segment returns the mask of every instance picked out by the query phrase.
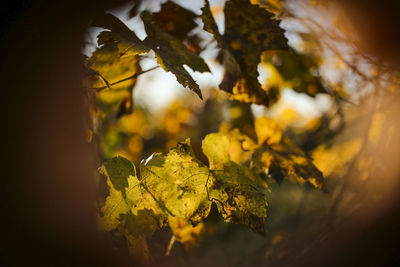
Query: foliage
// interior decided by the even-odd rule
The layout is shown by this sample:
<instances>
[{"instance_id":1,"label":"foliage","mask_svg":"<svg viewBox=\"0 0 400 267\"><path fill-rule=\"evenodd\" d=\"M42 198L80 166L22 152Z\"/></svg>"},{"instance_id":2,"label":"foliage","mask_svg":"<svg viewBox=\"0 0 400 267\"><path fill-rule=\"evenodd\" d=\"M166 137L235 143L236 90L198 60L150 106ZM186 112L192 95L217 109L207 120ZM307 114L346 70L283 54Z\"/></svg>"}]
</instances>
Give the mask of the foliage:
<instances>
[{"instance_id":1,"label":"foliage","mask_svg":"<svg viewBox=\"0 0 400 267\"><path fill-rule=\"evenodd\" d=\"M220 85L220 88L232 94L234 99L246 102L261 104L268 106L277 100L277 93L272 89L266 91L262 88L257 79L257 65L259 64L261 55L263 51L280 49L288 49L287 40L284 36L284 31L279 26L279 20L273 19L273 15L266 10L252 4L246 0L235 0L227 2L225 9L225 34L221 35L211 13L208 1L203 9L202 17L204 24L204 29L214 35L219 45L223 51L223 63L225 67L225 73L224 78ZM251 15L249 16L243 12L243 9Z\"/></svg>"},{"instance_id":2,"label":"foliage","mask_svg":"<svg viewBox=\"0 0 400 267\"><path fill-rule=\"evenodd\" d=\"M303 49L289 46L287 36L280 20L299 19L279 1L228 0L224 6L225 31L221 34L216 22L216 12L206 0L200 15L170 1L162 4L159 11L151 13L145 8L147 2L137 0L131 12L132 16L139 15L147 36L142 40L116 16L104 13L94 19L93 25L105 29L97 35L98 46L85 64L89 78L87 98L91 108L91 143L99 153L100 172L106 186L99 202L99 228L105 232L118 232L124 236L133 255L149 261L152 254L152 238L164 229L168 229L176 241L183 243L186 249L194 248L206 233L214 231L216 217L228 223L240 224L264 236L276 222L280 222L279 211L267 218L275 204L290 199L291 195L283 196L288 184L305 184L289 190L307 190L315 188L326 193L343 178L354 174L354 169L360 168L364 180L373 175L362 167L373 166L371 157L359 157L366 145L382 142L383 124L391 129L387 119L388 113L376 112L371 120L367 120L357 111L344 115L343 108L360 98L361 93L352 95L347 92L352 81L346 81L345 73L358 74L366 85L373 83L388 85L387 81L377 81L360 71L357 65L334 69L343 76L336 84L320 74L329 57L324 54L324 40L315 41L317 26L304 25L310 32L296 32L306 44ZM165 111L155 115L142 106L133 104L133 93L138 76L155 68L141 70L142 58L150 58L154 55L158 65L175 76L178 82L195 93L176 100ZM282 101L282 96L288 88L296 92L295 96L315 100L322 95L330 99L332 108L310 119L303 116ZM218 90L200 88L189 69L203 73L211 71L204 55L216 43L219 53L209 64L218 64L223 68L224 74ZM264 106L263 114L255 119L252 103ZM271 245L290 238L277 232ZM266 71L269 75L264 81L260 79L259 71ZM354 125L355 130L343 131L345 123ZM197 96L205 101L197 105ZM310 190L306 194L318 194ZM334 50L328 42L329 51ZM393 129L387 134L393 136Z\"/></svg>"},{"instance_id":3,"label":"foliage","mask_svg":"<svg viewBox=\"0 0 400 267\"><path fill-rule=\"evenodd\" d=\"M103 216L99 219L103 230L108 231L120 228L130 242L137 242L138 237L143 242L153 234L155 230L168 223L174 233L180 241L188 243L193 242L190 237L186 234L189 224L196 226L209 215L212 203L216 205L221 215L227 222L240 223L261 234L265 234L265 219L267 215L267 206L266 195L268 191L267 181L256 173L268 173L269 168L274 179L282 179L289 174L294 175L301 183L306 180L317 187L322 187L323 182L322 175L309 159L304 156L299 149L289 143L283 144L277 148L271 145L281 143L282 133L275 123L265 118L258 120L256 128L267 127L259 137L259 145L255 145L251 138L236 131L236 141L247 140L256 149L254 153L253 164L256 168L256 172L231 160L229 152L231 145L230 137L222 133L215 133L207 135L203 141L202 150L208 161L208 166L200 161L194 154L189 139L183 142L178 143L177 147L170 150L166 156L156 152L140 163L140 177L136 176L135 168L126 158L116 157L104 163L101 170L106 177L110 192L102 209ZM271 160L265 154L266 150L271 152L275 150ZM131 251L136 250L131 243ZM273 144L266 141L273 140Z\"/></svg>"},{"instance_id":4,"label":"foliage","mask_svg":"<svg viewBox=\"0 0 400 267\"><path fill-rule=\"evenodd\" d=\"M143 12L142 17L148 36L142 41L117 18L110 14L104 14L100 17L97 25L110 30L102 32L98 38L99 45L111 44L118 44L119 50L121 54L130 53L136 54L147 53L152 49L155 53L159 64L164 69L173 73L181 84L188 87L202 98L201 92L199 87L187 71L183 67L184 63L196 71L205 72L209 71L208 67L205 63L202 58L189 50L177 38L157 27L152 21L152 15Z\"/></svg>"},{"instance_id":5,"label":"foliage","mask_svg":"<svg viewBox=\"0 0 400 267\"><path fill-rule=\"evenodd\" d=\"M265 234L265 223L268 205L266 199L268 191L267 178L271 177L280 182L287 176L292 176L300 182L307 181L320 189L323 183L322 175L303 152L291 143L272 119L260 118L255 121L254 128L247 128L250 136L237 129L207 135L202 142L201 160L194 153L189 140L180 142L165 155L154 153L147 159L141 162L138 174L130 161L118 155L103 164L100 172L106 176L109 193L101 209L99 224L103 231L117 230L125 236L133 255L148 259L150 254L147 241L158 229L168 224L177 240L190 246L194 244L202 230L202 223L209 215L212 205L216 206L225 221L243 224L258 233ZM140 72L139 55L153 50L160 66L175 75L179 83L190 88L201 98L202 94L199 87L182 65L186 64L194 70L205 72L210 70L200 56L195 53L200 51L199 45L192 42L198 39L189 34L196 26L194 20L197 15L171 2L166 2L158 13L151 14L146 11L141 13L147 36L142 42L122 21L110 14L103 14L95 19L94 25L107 29L98 35L98 47L89 60L89 66L96 72L92 86L98 90L98 115L103 118L103 128L113 129L108 115L121 99L117 93L124 95L118 109L127 104L124 99L131 99L135 80L123 78ZM277 100L279 93L277 88L263 89L257 79L257 67L261 60L261 52L289 48L278 21L268 11L245 0L231 0L225 6L226 28L224 35L220 35L207 1L201 15L205 30L213 34L223 52L225 75L220 87L231 94L232 99L262 104L268 106ZM254 16L243 15L243 9L249 10ZM125 109L125 113L133 112L130 104L130 109ZM140 134L132 140L141 140ZM105 140L110 148L110 141Z\"/></svg>"}]
</instances>

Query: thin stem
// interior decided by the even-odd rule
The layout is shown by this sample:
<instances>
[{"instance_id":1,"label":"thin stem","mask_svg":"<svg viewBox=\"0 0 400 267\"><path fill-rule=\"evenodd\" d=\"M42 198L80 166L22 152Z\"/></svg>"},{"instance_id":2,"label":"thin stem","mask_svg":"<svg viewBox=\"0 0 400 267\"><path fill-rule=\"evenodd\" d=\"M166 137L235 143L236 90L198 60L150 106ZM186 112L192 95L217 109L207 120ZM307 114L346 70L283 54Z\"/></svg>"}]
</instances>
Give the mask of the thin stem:
<instances>
[{"instance_id":1,"label":"thin stem","mask_svg":"<svg viewBox=\"0 0 400 267\"><path fill-rule=\"evenodd\" d=\"M166 251L165 256L169 256L172 249L173 245L175 242L175 235L172 235L172 236L169 243Z\"/></svg>"},{"instance_id":2,"label":"thin stem","mask_svg":"<svg viewBox=\"0 0 400 267\"><path fill-rule=\"evenodd\" d=\"M123 82L129 80L137 78L140 75L146 73L155 69L159 68L159 66L156 66L149 69L139 72L138 72L133 75L123 79L110 84L110 86L112 86ZM104 86L103 87L93 88L96 92L98 92L102 90L111 87Z\"/></svg>"}]
</instances>

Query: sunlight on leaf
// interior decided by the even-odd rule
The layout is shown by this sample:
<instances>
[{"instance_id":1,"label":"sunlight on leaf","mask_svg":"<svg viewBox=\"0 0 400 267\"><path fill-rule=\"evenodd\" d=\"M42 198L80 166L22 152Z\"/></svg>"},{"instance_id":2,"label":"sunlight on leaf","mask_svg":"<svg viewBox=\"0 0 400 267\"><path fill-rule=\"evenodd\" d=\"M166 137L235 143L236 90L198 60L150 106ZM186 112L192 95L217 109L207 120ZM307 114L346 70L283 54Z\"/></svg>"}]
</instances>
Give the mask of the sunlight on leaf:
<instances>
[{"instance_id":1,"label":"sunlight on leaf","mask_svg":"<svg viewBox=\"0 0 400 267\"><path fill-rule=\"evenodd\" d=\"M287 137L283 135L282 129L278 125L272 118L268 118L261 116L255 122L255 129L260 147L254 151L251 164L260 174L273 177L279 184L286 177L300 183L308 182L317 188L322 188L324 183L323 175L313 163L311 158L307 157L302 150L293 144Z\"/></svg>"},{"instance_id":2,"label":"sunlight on leaf","mask_svg":"<svg viewBox=\"0 0 400 267\"><path fill-rule=\"evenodd\" d=\"M257 136L258 142L259 145L265 143L269 145L280 143L282 139L283 133L281 129L278 125L276 121L271 118L267 118L263 116L261 116L255 120L255 131Z\"/></svg>"},{"instance_id":3,"label":"sunlight on leaf","mask_svg":"<svg viewBox=\"0 0 400 267\"><path fill-rule=\"evenodd\" d=\"M211 13L208 1L207 0L201 16L203 20L205 30L213 34L223 52L223 64L225 68L225 74L223 80L220 85L221 89L231 94L232 98L243 102L261 104L268 106L273 102L277 100L277 93L271 88L271 92L264 90L258 80L258 74L257 67L261 59L262 52L269 50L288 49L287 40L284 35L284 30L279 27L279 20L273 19L273 14L262 8L256 5L252 5L248 0L233 0L227 2L225 8L225 32L223 36L219 33L218 28Z\"/></svg>"},{"instance_id":4,"label":"sunlight on leaf","mask_svg":"<svg viewBox=\"0 0 400 267\"><path fill-rule=\"evenodd\" d=\"M244 224L254 231L263 234L265 233L265 219L267 215L267 206L266 195L268 191L268 185L259 176L254 174L248 169L230 160L229 155L229 139L224 135L220 133L208 134L203 141L203 151L210 161L210 169L214 176L214 181L209 190L209 197L216 203L221 214L227 222Z\"/></svg>"},{"instance_id":5,"label":"sunlight on leaf","mask_svg":"<svg viewBox=\"0 0 400 267\"><path fill-rule=\"evenodd\" d=\"M130 53L134 55L137 54L148 53L151 49L155 52L159 65L166 71L170 71L175 75L177 79L184 87L188 87L196 93L202 99L202 95L199 86L184 68L183 65L187 65L195 71L204 72L210 72L209 68L202 58L189 50L186 47L180 40L165 32L154 24L152 17L149 13L145 12L141 16L143 20L147 34L146 40L142 41L121 21L111 14L103 14L93 25L111 30L100 33L98 40L99 45L121 46L122 54Z\"/></svg>"},{"instance_id":6,"label":"sunlight on leaf","mask_svg":"<svg viewBox=\"0 0 400 267\"><path fill-rule=\"evenodd\" d=\"M209 175L208 168L198 160L194 156L189 139L184 142L178 143L177 147L170 150L166 157L156 153L145 164L141 164L143 186L148 193L153 197L165 214L188 219L193 223L198 223L208 215L211 205L207 198L207 193L206 186Z\"/></svg>"}]
</instances>

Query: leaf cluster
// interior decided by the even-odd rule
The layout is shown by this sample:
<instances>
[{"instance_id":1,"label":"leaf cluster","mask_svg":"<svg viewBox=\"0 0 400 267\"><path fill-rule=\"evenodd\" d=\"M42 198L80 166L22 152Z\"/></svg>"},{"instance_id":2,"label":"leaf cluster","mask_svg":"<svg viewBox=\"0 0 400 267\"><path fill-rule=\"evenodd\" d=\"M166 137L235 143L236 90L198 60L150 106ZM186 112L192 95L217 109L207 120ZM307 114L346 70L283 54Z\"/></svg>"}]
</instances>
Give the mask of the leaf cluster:
<instances>
[{"instance_id":1,"label":"leaf cluster","mask_svg":"<svg viewBox=\"0 0 400 267\"><path fill-rule=\"evenodd\" d=\"M99 223L104 231L118 230L126 236L133 254L148 255L143 249L147 247L146 239L151 237L157 229L167 225L171 228L177 240L184 243L192 243L203 220L208 217L213 203L226 222L243 224L257 233L266 234L265 223L268 205L266 197L269 190L267 183L266 174L277 180L288 176L302 183L306 181L318 188L322 188L323 182L322 174L298 148L291 144L273 120L262 117L255 124L258 141L256 142L236 129L228 133L210 133L203 139L202 150L208 162L203 164L194 153L189 139L181 142L166 155L157 152L139 164L139 175L130 161L122 157L115 157L103 164L100 172L106 176L110 192L102 208ZM238 145L242 154L234 158L230 156L231 148ZM138 243L142 243L141 251L137 251ZM245 165L246 161L251 161L250 167Z\"/></svg>"}]
</instances>

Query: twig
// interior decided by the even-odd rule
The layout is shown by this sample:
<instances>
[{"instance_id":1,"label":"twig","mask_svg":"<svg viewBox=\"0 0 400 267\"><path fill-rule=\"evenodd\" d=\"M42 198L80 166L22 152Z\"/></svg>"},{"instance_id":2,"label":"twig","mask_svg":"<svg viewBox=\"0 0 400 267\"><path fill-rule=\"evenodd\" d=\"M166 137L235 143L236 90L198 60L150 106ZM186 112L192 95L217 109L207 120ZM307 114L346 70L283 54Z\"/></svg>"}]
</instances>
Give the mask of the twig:
<instances>
[{"instance_id":1,"label":"twig","mask_svg":"<svg viewBox=\"0 0 400 267\"><path fill-rule=\"evenodd\" d=\"M172 236L169 243L166 251L165 256L169 256L172 249L173 245L174 244L176 239L175 240L175 235L172 235Z\"/></svg>"},{"instance_id":2,"label":"twig","mask_svg":"<svg viewBox=\"0 0 400 267\"><path fill-rule=\"evenodd\" d=\"M112 86L128 80L134 79L138 77L140 75L146 73L155 69L159 68L159 66L156 66L149 69L139 72L138 72L133 75L118 81L110 84L110 86ZM93 88L96 92L98 92L102 90L111 87L104 86L103 87Z\"/></svg>"}]
</instances>

